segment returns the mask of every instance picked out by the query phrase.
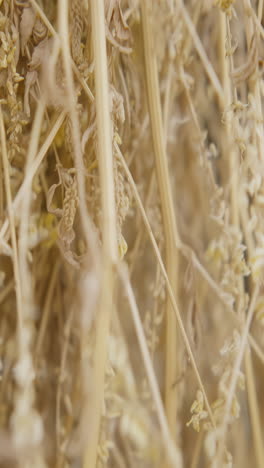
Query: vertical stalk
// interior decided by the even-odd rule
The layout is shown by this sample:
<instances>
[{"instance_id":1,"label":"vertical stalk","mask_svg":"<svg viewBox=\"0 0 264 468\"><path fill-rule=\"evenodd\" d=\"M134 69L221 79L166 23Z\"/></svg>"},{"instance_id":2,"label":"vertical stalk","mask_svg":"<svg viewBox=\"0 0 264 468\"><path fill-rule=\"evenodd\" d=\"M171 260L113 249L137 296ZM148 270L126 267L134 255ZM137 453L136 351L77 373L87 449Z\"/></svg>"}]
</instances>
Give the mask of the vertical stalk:
<instances>
[{"instance_id":1,"label":"vertical stalk","mask_svg":"<svg viewBox=\"0 0 264 468\"><path fill-rule=\"evenodd\" d=\"M263 466L264 460L264 456L263 445L261 439L261 425L259 415L254 375L250 350L246 350L244 357L248 401L256 458L258 467ZM243 220L241 220L241 213L243 209L239 203L239 189L238 176L239 172L238 161L238 156L235 149L231 149L231 145L233 145L232 139L231 116L227 118L226 138L230 149L229 169L229 177L232 181L231 190L231 214L233 224L239 229L243 229ZM231 37L230 24L229 20L224 13L220 13L221 40L222 48L222 60L223 80L226 109L231 103L233 90L233 99L236 100L237 96L236 88L232 88L232 83L230 78L229 69L233 71L233 59L230 55L229 65L225 57L225 38L227 38L229 50L231 47ZM252 242L247 242L247 236L245 236L246 245L249 256L252 256L251 248ZM257 139L257 144L261 155L261 150L263 137ZM242 279L240 283L241 295L244 294L244 285ZM256 101L260 103L258 92L256 95ZM247 3L247 7L251 6Z\"/></svg>"},{"instance_id":2,"label":"vertical stalk","mask_svg":"<svg viewBox=\"0 0 264 468\"><path fill-rule=\"evenodd\" d=\"M255 381L252 359L249 348L245 354L245 369L248 401L250 416L255 454L257 466L260 467L264 466L264 452L262 430L262 426L260 416L260 412ZM256 145L258 149L258 155L260 162L263 158L264 150L263 121L262 103L260 87L260 80L256 79L249 79L249 92L253 95L255 100L258 119L255 123L255 135ZM255 40L259 41L259 34L255 29L253 20L247 13L252 7L250 0L244 0L245 27L248 47L250 47L250 42L253 34L257 35ZM263 5L263 1L261 0L258 5L258 18L262 18ZM247 246L249 256L253 257L253 253L250 248L250 245Z\"/></svg>"},{"instance_id":3,"label":"vertical stalk","mask_svg":"<svg viewBox=\"0 0 264 468\"><path fill-rule=\"evenodd\" d=\"M32 320L32 311L33 301L31 283L31 276L27 264L28 242L28 228L30 212L31 192L31 186L29 186L21 204L21 210L19 236L19 247L16 239L14 211L12 205L12 199L9 170L9 166L4 125L1 107L0 105L0 133L7 201L13 253L13 265L15 281L17 313L17 345L16 370L27 362L27 378L22 378L15 373L16 389L12 415L12 436L15 444L19 446L20 440L20 433L22 429L21 422L25 416L25 407L29 425L35 427L36 422L42 428L42 421L39 415L34 408L34 371L31 350L33 335ZM30 164L33 160L37 150L44 109L43 103L39 102L36 113L36 116L33 124L25 170L26 173ZM37 452L33 451L31 462L29 462L30 456L25 459L23 463L32 463L36 466L46 466L43 457L42 451L39 446ZM29 426L26 427L24 437L25 443L30 443ZM23 466L21 461L18 466Z\"/></svg>"},{"instance_id":4,"label":"vertical stalk","mask_svg":"<svg viewBox=\"0 0 264 468\"><path fill-rule=\"evenodd\" d=\"M165 262L169 280L173 288L173 292L177 297L178 263L178 254L176 247L179 243L176 221L173 204L172 191L171 192L169 173L163 129L157 64L151 19L153 17L152 0L141 2L143 36L145 60L146 84L148 95L149 112L150 116L157 178L160 195L165 238L165 248L166 260ZM172 437L175 438L176 432L177 396L174 386L177 376L177 327L176 318L170 302L167 298L166 311L166 360L165 393L165 408L169 426Z\"/></svg>"},{"instance_id":5,"label":"vertical stalk","mask_svg":"<svg viewBox=\"0 0 264 468\"><path fill-rule=\"evenodd\" d=\"M11 243L13 251L13 263L15 286L16 297L17 317L17 329L18 337L22 336L21 335L22 324L23 310L23 306L20 271L19 269L18 252L17 241L15 227L15 219L14 212L12 204L12 197L10 181L9 166L6 141L6 135L1 105L0 103L0 133L1 147L2 159L4 178L6 197L8 215L10 228L11 238Z\"/></svg>"},{"instance_id":6,"label":"vertical stalk","mask_svg":"<svg viewBox=\"0 0 264 468\"><path fill-rule=\"evenodd\" d=\"M112 131L109 106L109 92L106 45L104 0L91 0L90 3L95 70L96 110L98 145L98 156L102 204L102 229L103 249L101 294L96 326L96 339L94 361L94 390L91 403L92 413L89 423L90 427L90 436L87 449L84 458L84 468L95 468L96 463L102 405L103 405L105 371L107 356L107 342L113 305L114 281L113 265L117 263L117 246L116 223L112 144Z\"/></svg>"}]
</instances>

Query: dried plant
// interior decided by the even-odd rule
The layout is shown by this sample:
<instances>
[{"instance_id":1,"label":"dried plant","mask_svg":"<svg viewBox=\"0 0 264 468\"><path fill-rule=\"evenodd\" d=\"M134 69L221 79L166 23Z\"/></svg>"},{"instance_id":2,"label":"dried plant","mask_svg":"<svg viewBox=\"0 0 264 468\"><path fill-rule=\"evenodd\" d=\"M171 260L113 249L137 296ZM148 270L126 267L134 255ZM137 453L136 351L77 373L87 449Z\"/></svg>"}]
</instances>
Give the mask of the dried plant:
<instances>
[{"instance_id":1,"label":"dried plant","mask_svg":"<svg viewBox=\"0 0 264 468\"><path fill-rule=\"evenodd\" d=\"M264 17L262 0L9 0L0 0L0 306L0 465L4 467L65 468L181 468L264 467L262 379L264 360L263 320L264 230L264 204L263 61Z\"/></svg>"}]
</instances>

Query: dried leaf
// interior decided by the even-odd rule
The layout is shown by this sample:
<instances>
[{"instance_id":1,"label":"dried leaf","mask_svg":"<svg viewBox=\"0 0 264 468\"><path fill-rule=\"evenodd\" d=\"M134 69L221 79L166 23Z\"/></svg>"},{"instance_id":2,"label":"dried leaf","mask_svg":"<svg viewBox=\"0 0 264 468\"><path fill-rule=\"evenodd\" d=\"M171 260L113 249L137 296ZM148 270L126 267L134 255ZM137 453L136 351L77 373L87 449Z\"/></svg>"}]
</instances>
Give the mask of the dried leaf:
<instances>
[{"instance_id":1,"label":"dried leaf","mask_svg":"<svg viewBox=\"0 0 264 468\"><path fill-rule=\"evenodd\" d=\"M36 14L34 10L30 6L23 8L23 12L21 18L20 25L21 47L21 51L22 55L25 55L25 49L32 33L36 18Z\"/></svg>"},{"instance_id":2,"label":"dried leaf","mask_svg":"<svg viewBox=\"0 0 264 468\"><path fill-rule=\"evenodd\" d=\"M59 183L55 184L52 185L49 189L47 195L47 208L49 213L55 214L59 216L62 216L63 210L59 208L52 208L52 202L55 192L55 191L61 184L62 183L60 179Z\"/></svg>"},{"instance_id":3,"label":"dried leaf","mask_svg":"<svg viewBox=\"0 0 264 468\"><path fill-rule=\"evenodd\" d=\"M34 70L39 68L47 58L49 55L51 51L51 41L46 38L42 41L36 46L32 55L31 61L29 62L28 66L30 70Z\"/></svg>"}]
</instances>

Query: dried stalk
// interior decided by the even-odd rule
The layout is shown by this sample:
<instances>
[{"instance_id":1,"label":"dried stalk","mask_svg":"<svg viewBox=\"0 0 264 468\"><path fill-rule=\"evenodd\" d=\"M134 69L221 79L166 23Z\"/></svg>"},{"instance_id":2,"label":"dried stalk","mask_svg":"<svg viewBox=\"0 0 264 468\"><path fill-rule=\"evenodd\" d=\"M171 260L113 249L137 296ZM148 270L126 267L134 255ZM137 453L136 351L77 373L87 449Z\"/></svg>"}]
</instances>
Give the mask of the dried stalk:
<instances>
[{"instance_id":1,"label":"dried stalk","mask_svg":"<svg viewBox=\"0 0 264 468\"><path fill-rule=\"evenodd\" d=\"M259 468L264 462L264 452L262 447L261 434L261 424L260 424L258 407L251 356L249 351L245 353L245 367L249 405L253 434ZM240 230L240 216L241 208L239 202L239 180L238 175L239 171L238 162L238 156L235 149L230 153L230 166L229 171L232 182L231 191L231 212L233 223ZM232 88L232 83L228 75L228 68L226 65L224 74L225 82L225 88L227 92L226 96L227 100L226 106L229 106L231 102ZM230 22L228 18L225 18L226 23L222 22L223 32L223 36L227 38L229 50L231 50L231 39ZM234 101L237 100L236 82L234 74L234 67L232 55L230 55L230 74L233 80L233 89ZM230 118L227 121L227 135L230 147L233 145L231 123ZM251 73L251 67L249 64L249 72L246 66L246 75L243 79L247 79ZM247 243L248 254L252 256L251 246L253 242ZM242 295L244 292L244 287L241 279L240 288ZM253 40L256 49L257 38L254 36ZM255 59L249 57L253 64L254 60Z\"/></svg>"},{"instance_id":2,"label":"dried stalk","mask_svg":"<svg viewBox=\"0 0 264 468\"><path fill-rule=\"evenodd\" d=\"M12 246L13 252L13 262L15 285L16 296L17 314L17 327L18 337L21 333L23 311L23 307L22 294L20 272L19 268L18 255L17 238L16 240L15 224L14 211L12 199L10 183L9 166L7 150L6 143L6 136L1 105L0 103L0 128L1 144L2 160L4 176L7 205L10 229Z\"/></svg>"},{"instance_id":3,"label":"dried stalk","mask_svg":"<svg viewBox=\"0 0 264 468\"><path fill-rule=\"evenodd\" d=\"M112 142L112 134L109 105L109 90L107 65L104 3L103 0L96 2L90 1L92 25L92 32L95 67L96 109L96 115L98 142L98 159L101 184L102 216L102 237L103 241L102 250L102 277L100 301L96 323L96 339L94 359L94 393L91 405L90 436L88 440L88 446L84 458L84 468L96 468L97 449L104 392L104 380L107 357L107 342L110 326L114 296L114 266L117 262L117 241L113 165Z\"/></svg>"},{"instance_id":4,"label":"dried stalk","mask_svg":"<svg viewBox=\"0 0 264 468\"><path fill-rule=\"evenodd\" d=\"M144 45L146 79L146 83L148 94L148 100L156 168L156 172L161 202L161 207L164 226L165 242L166 268L169 280L173 288L174 293L177 298L178 266L177 251L175 247L179 242L173 203L172 192L170 186L170 182L168 164L163 130L157 65L155 54L155 46L153 37L152 22L153 15L152 2L141 2ZM166 413L172 437L174 438L176 434L177 408L177 395L174 388L174 384L177 380L177 355L178 351L177 340L177 327L175 317L169 300L166 307L166 352L165 403Z\"/></svg>"}]
</instances>

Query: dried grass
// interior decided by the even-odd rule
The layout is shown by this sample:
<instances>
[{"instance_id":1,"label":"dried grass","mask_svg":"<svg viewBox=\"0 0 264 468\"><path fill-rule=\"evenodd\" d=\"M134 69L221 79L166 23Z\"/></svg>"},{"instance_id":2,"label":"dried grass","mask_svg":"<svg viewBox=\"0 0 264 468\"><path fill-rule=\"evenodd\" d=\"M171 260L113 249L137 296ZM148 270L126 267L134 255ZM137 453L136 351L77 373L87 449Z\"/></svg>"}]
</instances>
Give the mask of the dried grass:
<instances>
[{"instance_id":1,"label":"dried grass","mask_svg":"<svg viewBox=\"0 0 264 468\"><path fill-rule=\"evenodd\" d=\"M264 467L262 381L264 358L263 321L264 227L263 214L264 140L262 106L264 93L263 74L263 0L95 0L0 0L0 305L0 466L46 468L135 468Z\"/></svg>"}]
</instances>

